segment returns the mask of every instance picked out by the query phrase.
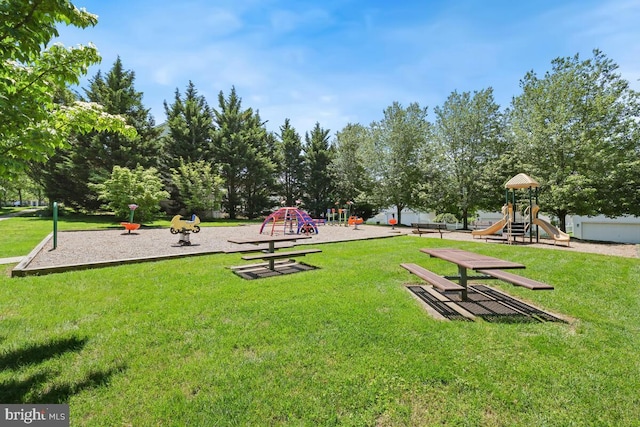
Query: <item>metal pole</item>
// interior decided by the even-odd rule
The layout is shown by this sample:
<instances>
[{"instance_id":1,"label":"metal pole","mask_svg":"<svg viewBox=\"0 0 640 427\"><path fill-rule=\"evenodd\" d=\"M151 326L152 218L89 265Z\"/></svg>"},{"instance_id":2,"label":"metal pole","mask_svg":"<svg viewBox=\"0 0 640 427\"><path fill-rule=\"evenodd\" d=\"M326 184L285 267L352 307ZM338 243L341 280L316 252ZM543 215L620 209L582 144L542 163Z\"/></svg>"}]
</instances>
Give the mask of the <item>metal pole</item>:
<instances>
[{"instance_id":1,"label":"metal pole","mask_svg":"<svg viewBox=\"0 0 640 427\"><path fill-rule=\"evenodd\" d=\"M536 224L536 243L539 243L540 241L540 229L538 226L538 224ZM538 206L538 187L536 187L535 196L536 202L536 206Z\"/></svg>"},{"instance_id":2,"label":"metal pole","mask_svg":"<svg viewBox=\"0 0 640 427\"><path fill-rule=\"evenodd\" d=\"M532 236L533 230L533 226L532 228L533 223L533 219L532 215L533 211L532 187L530 185L529 190L529 223L528 225L530 237L529 235L529 239L531 244L533 241L533 234Z\"/></svg>"},{"instance_id":3,"label":"metal pole","mask_svg":"<svg viewBox=\"0 0 640 427\"><path fill-rule=\"evenodd\" d=\"M58 211L58 206L57 202L53 202L53 249L55 250L57 247L57 231Z\"/></svg>"}]
</instances>

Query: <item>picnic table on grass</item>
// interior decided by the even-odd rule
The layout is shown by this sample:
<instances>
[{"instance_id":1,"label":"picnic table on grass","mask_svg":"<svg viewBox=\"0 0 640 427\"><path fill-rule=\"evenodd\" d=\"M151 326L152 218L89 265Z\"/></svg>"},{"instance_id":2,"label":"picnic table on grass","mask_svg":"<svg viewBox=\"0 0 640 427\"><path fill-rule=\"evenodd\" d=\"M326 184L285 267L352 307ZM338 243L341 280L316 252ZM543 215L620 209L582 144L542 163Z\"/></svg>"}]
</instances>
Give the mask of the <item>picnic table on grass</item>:
<instances>
[{"instance_id":1,"label":"picnic table on grass","mask_svg":"<svg viewBox=\"0 0 640 427\"><path fill-rule=\"evenodd\" d=\"M295 242L299 240L309 239L313 236L307 235L289 234L275 236L267 235L260 235L256 237L246 238L231 238L226 241L237 244L243 244L260 245L268 242L268 248L266 252L262 252L258 254L248 255L243 256L242 259L247 260L255 260L260 259L269 263L267 264L260 264L236 267L243 269L253 267L258 267L268 265L268 269L272 271L276 271L275 259L290 258L299 256L303 256L307 254L321 252L321 249L309 249L281 252L276 252L275 243L282 242Z\"/></svg>"},{"instance_id":2,"label":"picnic table on grass","mask_svg":"<svg viewBox=\"0 0 640 427\"><path fill-rule=\"evenodd\" d=\"M458 268L458 275L452 276L441 276L416 264L405 263L401 266L443 292L461 292L461 297L463 301L467 300L468 280L498 279L518 286L522 286L532 290L552 290L553 286L514 274L503 270L512 269L525 269L526 265L459 249L436 249L424 248L419 250L429 255L455 264ZM468 270L474 270L478 275L470 276ZM456 279L458 283L451 281Z\"/></svg>"}]
</instances>

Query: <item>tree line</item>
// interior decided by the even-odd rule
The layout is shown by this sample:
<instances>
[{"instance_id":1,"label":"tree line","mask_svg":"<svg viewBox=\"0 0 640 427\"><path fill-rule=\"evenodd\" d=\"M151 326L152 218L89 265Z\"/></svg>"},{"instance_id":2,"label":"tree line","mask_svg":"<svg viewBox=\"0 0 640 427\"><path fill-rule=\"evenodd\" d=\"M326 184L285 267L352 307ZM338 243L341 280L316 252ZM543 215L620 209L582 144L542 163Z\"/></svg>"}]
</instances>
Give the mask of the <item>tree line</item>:
<instances>
[{"instance_id":1,"label":"tree line","mask_svg":"<svg viewBox=\"0 0 640 427\"><path fill-rule=\"evenodd\" d=\"M94 25L91 16L44 2L9 2L0 25L0 45L3 57L0 72L0 171L5 189L30 177L50 200L58 200L73 208L89 211L100 209L105 204L104 183L122 182L123 168L135 176L154 176L162 184L157 193L167 196L166 211L204 213L220 208L230 217L257 218L281 205L301 205L313 216L321 216L326 209L352 202L359 216L370 216L376 209L396 207L399 219L403 207L454 214L465 222L478 210L498 210L504 202L504 182L521 171L540 181L540 204L544 211L558 218L562 229L567 215L640 215L640 97L618 73L618 65L597 49L586 59L577 56L553 59L550 70L540 77L532 70L520 80L520 92L504 110L495 102L491 88L470 92L454 92L431 114L416 102L405 106L395 102L383 110L381 118L367 125L351 123L333 134L318 123L302 137L287 118L275 133L268 131L258 112L244 106L235 88L219 93L213 108L190 81L182 93L177 87L172 100L164 102L167 121L158 127L135 87L135 74L118 58L107 73L97 72L81 95L68 89L98 54L66 49L56 53L80 61L61 77L55 67L46 68L51 50L29 39L36 31L44 41L56 32L54 24L70 13L79 26ZM48 15L29 13L34 4L53 8ZM33 81L33 69L44 68L39 81ZM28 111L17 111L16 105L29 105ZM40 84L44 87L34 95L30 89ZM18 29L30 30L21 39Z\"/></svg>"}]
</instances>

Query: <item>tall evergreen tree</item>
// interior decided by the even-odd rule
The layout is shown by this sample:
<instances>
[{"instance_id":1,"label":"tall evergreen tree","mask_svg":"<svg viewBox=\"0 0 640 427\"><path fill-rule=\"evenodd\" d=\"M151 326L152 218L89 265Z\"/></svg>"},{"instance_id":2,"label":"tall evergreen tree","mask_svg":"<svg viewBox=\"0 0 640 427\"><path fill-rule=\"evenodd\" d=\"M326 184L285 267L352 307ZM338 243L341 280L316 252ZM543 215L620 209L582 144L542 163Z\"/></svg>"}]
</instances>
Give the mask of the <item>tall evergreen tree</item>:
<instances>
[{"instance_id":1,"label":"tall evergreen tree","mask_svg":"<svg viewBox=\"0 0 640 427\"><path fill-rule=\"evenodd\" d=\"M101 132L79 138L81 147L86 147L85 158L96 168L100 170L100 174L106 173L109 177L114 165L133 169L138 165L148 168L158 165L160 147L158 139L159 133L149 109L144 106L142 100L144 94L135 89L135 73L130 70L125 70L119 56L104 78L99 70L90 82L88 88L84 89L85 95L88 100L103 105L107 112L125 117L128 124L134 127L138 133L138 137L133 139L111 132Z\"/></svg>"},{"instance_id":2,"label":"tall evergreen tree","mask_svg":"<svg viewBox=\"0 0 640 427\"><path fill-rule=\"evenodd\" d=\"M251 148L248 152L247 158L249 166L241 189L245 215L251 219L258 217L267 210L271 209L274 203L271 197L274 193L277 187L276 172L277 169L274 160L276 140L272 133L268 133L262 124L258 112L253 117L254 123L249 127L253 129L253 135Z\"/></svg>"},{"instance_id":3,"label":"tall evergreen tree","mask_svg":"<svg viewBox=\"0 0 640 427\"><path fill-rule=\"evenodd\" d=\"M176 89L173 103L169 105L165 100L164 107L167 118L165 126L167 133L162 137L165 154L164 164L168 168L178 168L181 163L181 159L186 163L196 162L202 160L211 161L211 151L212 135L215 129L213 113L204 96L199 95L193 82L190 80L183 98L178 89Z\"/></svg>"},{"instance_id":4,"label":"tall evergreen tree","mask_svg":"<svg viewBox=\"0 0 640 427\"><path fill-rule=\"evenodd\" d=\"M273 191L274 175L274 166L269 156L274 150L268 145L266 130L258 115L250 108L243 110L241 100L233 86L230 93L226 99L220 90L218 97L218 109L214 109L214 117L217 128L213 135L213 142L212 147L214 160L221 165L221 175L224 180L226 188L226 197L223 204L230 218L235 219L239 213L243 212L249 216L254 216L265 207L260 207L264 202L263 188L258 191L258 187L264 185Z\"/></svg>"},{"instance_id":5,"label":"tall evergreen tree","mask_svg":"<svg viewBox=\"0 0 640 427\"><path fill-rule=\"evenodd\" d=\"M312 216L318 217L326 211L327 207L333 206L332 196L333 194L333 185L329 169L334 154L334 150L329 141L329 129L323 129L317 121L314 128L311 132L305 133L304 159L305 163L304 195L303 200L306 208Z\"/></svg>"},{"instance_id":6,"label":"tall evergreen tree","mask_svg":"<svg viewBox=\"0 0 640 427\"><path fill-rule=\"evenodd\" d=\"M135 90L134 84L135 76L134 72L124 70L122 62L119 57L105 77L100 70L90 81L89 87L84 89L87 100L103 105L106 112L122 116L130 126L137 130L137 136L131 137L112 132L93 132L77 136L71 140L71 146L67 149L58 151L43 173L43 183L49 197L63 202L69 206L80 209L95 210L101 205L97 192L91 189L88 183L100 183L110 177L114 166L119 166L134 169L139 165L145 168L157 166L160 149L157 130L149 109L145 108L142 103L142 93Z\"/></svg>"},{"instance_id":7,"label":"tall evergreen tree","mask_svg":"<svg viewBox=\"0 0 640 427\"><path fill-rule=\"evenodd\" d=\"M164 125L164 134L162 138L164 153L162 160L163 179L167 188L170 192L172 201L170 209L171 213L177 213L182 209L188 209L192 203L188 201L191 197L183 191L185 187L177 183L173 177L177 176L172 172L179 170L182 164L188 165L204 161L210 166L216 175L219 167L212 158L212 136L215 129L213 118L213 113L204 96L199 95L193 82L189 81L184 97L176 87L173 103L169 105L165 100L164 107L167 119Z\"/></svg>"},{"instance_id":8,"label":"tall evergreen tree","mask_svg":"<svg viewBox=\"0 0 640 427\"><path fill-rule=\"evenodd\" d=\"M291 125L290 121L288 117L280 128L280 132L278 144L278 150L279 178L280 190L283 202L287 206L295 206L296 200L302 199L302 188L304 177L304 161L301 137Z\"/></svg>"}]
</instances>

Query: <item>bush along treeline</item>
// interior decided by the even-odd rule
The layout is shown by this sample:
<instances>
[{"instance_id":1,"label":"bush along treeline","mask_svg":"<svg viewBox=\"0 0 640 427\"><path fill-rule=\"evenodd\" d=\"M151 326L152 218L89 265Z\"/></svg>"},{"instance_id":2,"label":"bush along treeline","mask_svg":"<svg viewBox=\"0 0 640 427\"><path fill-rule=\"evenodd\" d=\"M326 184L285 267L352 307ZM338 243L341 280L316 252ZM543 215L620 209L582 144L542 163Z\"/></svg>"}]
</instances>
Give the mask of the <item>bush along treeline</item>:
<instances>
[{"instance_id":1,"label":"bush along treeline","mask_svg":"<svg viewBox=\"0 0 640 427\"><path fill-rule=\"evenodd\" d=\"M479 210L499 210L504 201L504 182L519 172L527 173L541 183L539 203L547 213L555 216L564 230L566 215L640 215L640 97L618 73L618 65L597 49L587 59L577 56L554 59L542 77L531 70L520 80L520 92L505 109L495 102L492 88L460 93L455 91L429 115L429 109L414 102L406 106L396 102L382 110L380 119L369 124L350 123L333 133L319 124L301 134L287 118L277 131L269 131L258 112L244 105L234 86L219 94L213 108L191 81L164 104L166 121L158 126L135 87L135 73L117 59L108 72L98 71L78 94L69 89L99 56L93 48L42 47L57 34L55 27L61 21L83 28L97 23L94 14L68 7L69 1L39 4L47 13L29 14L24 3L9 1L7 19L21 22L15 29L8 20L0 30L0 196L6 201L26 193L62 203L69 208L89 212L105 208L124 214L129 203L154 203L143 211L154 216L160 205L168 213L195 213L205 218L220 210L230 218L258 218L282 205L300 205L316 218L330 208L352 204L352 213L367 218L382 208L396 208L400 220L403 207L452 214L466 222ZM58 62L71 65L66 70L50 65ZM33 43L35 33L43 43Z\"/></svg>"}]
</instances>

